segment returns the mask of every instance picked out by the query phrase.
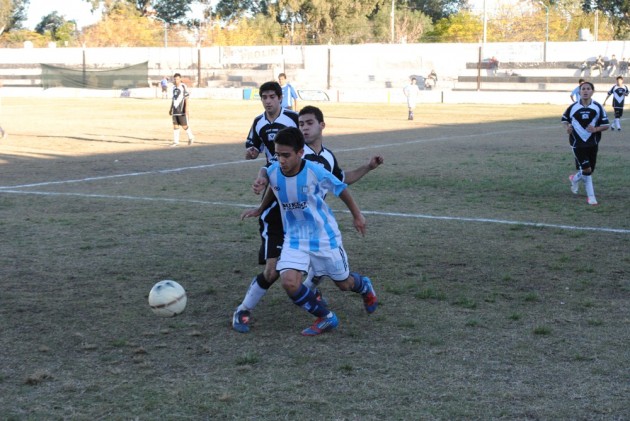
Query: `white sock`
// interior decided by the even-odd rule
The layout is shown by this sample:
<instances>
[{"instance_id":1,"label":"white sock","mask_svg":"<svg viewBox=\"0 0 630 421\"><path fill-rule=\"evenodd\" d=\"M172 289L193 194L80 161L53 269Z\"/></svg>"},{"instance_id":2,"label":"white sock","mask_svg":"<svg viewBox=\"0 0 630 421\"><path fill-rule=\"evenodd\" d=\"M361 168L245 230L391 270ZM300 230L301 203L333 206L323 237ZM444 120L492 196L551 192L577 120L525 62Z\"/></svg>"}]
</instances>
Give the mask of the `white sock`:
<instances>
[{"instance_id":1,"label":"white sock","mask_svg":"<svg viewBox=\"0 0 630 421\"><path fill-rule=\"evenodd\" d=\"M577 183L583 179L582 171L580 170L578 170L574 176L572 181L574 182L572 183Z\"/></svg>"},{"instance_id":2,"label":"white sock","mask_svg":"<svg viewBox=\"0 0 630 421\"><path fill-rule=\"evenodd\" d=\"M588 175L590 176L583 176L585 187L586 193L589 199L595 199L594 189L592 180L592 176Z\"/></svg>"},{"instance_id":3,"label":"white sock","mask_svg":"<svg viewBox=\"0 0 630 421\"><path fill-rule=\"evenodd\" d=\"M187 132L188 139L193 139L194 137L194 136L190 127L187 129L186 130L186 134Z\"/></svg>"},{"instance_id":4,"label":"white sock","mask_svg":"<svg viewBox=\"0 0 630 421\"><path fill-rule=\"evenodd\" d=\"M177 144L179 143L180 133L179 129L174 129L173 136L173 143Z\"/></svg>"},{"instance_id":5,"label":"white sock","mask_svg":"<svg viewBox=\"0 0 630 421\"><path fill-rule=\"evenodd\" d=\"M266 293L268 291L260 287L256 281L256 277L254 277L246 293L245 297L243 301L239 306L237 310L253 310Z\"/></svg>"}]
</instances>

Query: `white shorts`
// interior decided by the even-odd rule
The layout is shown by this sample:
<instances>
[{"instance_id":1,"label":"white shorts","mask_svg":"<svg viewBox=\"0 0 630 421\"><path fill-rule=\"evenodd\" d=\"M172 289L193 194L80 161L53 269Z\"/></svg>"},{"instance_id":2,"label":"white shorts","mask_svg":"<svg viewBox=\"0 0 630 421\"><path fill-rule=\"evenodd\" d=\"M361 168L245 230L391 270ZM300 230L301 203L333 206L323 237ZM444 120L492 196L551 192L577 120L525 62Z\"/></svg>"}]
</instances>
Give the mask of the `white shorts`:
<instances>
[{"instance_id":1,"label":"white shorts","mask_svg":"<svg viewBox=\"0 0 630 421\"><path fill-rule=\"evenodd\" d=\"M341 282L346 280L349 276L349 268L347 256L343 247L330 250L310 252L284 247L283 248L276 269L281 273L285 270L296 270L305 273L309 272L309 266L313 271L315 276L327 276L334 281Z\"/></svg>"}]
</instances>

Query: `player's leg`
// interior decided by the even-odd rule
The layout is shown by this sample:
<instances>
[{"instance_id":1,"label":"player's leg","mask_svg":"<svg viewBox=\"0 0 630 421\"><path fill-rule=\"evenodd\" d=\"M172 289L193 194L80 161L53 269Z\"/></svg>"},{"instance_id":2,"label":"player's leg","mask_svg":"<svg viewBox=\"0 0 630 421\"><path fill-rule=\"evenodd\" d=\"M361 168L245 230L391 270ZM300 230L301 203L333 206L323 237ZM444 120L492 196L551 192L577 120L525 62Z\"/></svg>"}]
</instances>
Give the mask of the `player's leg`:
<instances>
[{"instance_id":1,"label":"player's leg","mask_svg":"<svg viewBox=\"0 0 630 421\"><path fill-rule=\"evenodd\" d=\"M189 126L188 121L188 117L185 115L179 117L180 124L182 128L186 133L188 138L188 145L190 145L195 141L194 136L190 127Z\"/></svg>"},{"instance_id":2,"label":"player's leg","mask_svg":"<svg viewBox=\"0 0 630 421\"><path fill-rule=\"evenodd\" d=\"M577 148L573 148L574 159L575 163L575 167L577 171L575 174L570 174L569 178L571 185L571 190L573 194L578 194L579 190L579 185L580 181L583 181L582 172L580 161L577 154Z\"/></svg>"},{"instance_id":3,"label":"player's leg","mask_svg":"<svg viewBox=\"0 0 630 421\"><path fill-rule=\"evenodd\" d=\"M303 285L310 289L314 291L318 300L323 301L327 306L327 302L319 289L319 285L323 279L321 276L315 276L313 268L309 266L309 270L304 281L303 280Z\"/></svg>"},{"instance_id":4,"label":"player's leg","mask_svg":"<svg viewBox=\"0 0 630 421\"><path fill-rule=\"evenodd\" d=\"M172 117L173 121L173 142L170 146L179 146L180 132L180 124L178 118L178 116L174 116Z\"/></svg>"},{"instance_id":5,"label":"player's leg","mask_svg":"<svg viewBox=\"0 0 630 421\"><path fill-rule=\"evenodd\" d=\"M623 107L619 107L614 109L615 113L615 118L616 126L618 131L621 131L621 128L620 121L623 114Z\"/></svg>"},{"instance_id":6,"label":"player's leg","mask_svg":"<svg viewBox=\"0 0 630 421\"><path fill-rule=\"evenodd\" d=\"M590 205L597 205L598 203L595 196L593 184L592 175L596 161L597 150L597 146L593 147L585 148L580 148L579 155L582 157L581 162L582 175L584 182L586 192L587 196L587 203Z\"/></svg>"},{"instance_id":7,"label":"player's leg","mask_svg":"<svg viewBox=\"0 0 630 421\"><path fill-rule=\"evenodd\" d=\"M308 271L310 264L310 256L308 252L288 248L284 248L278 263L277 268L280 272L280 277L282 286L293 303L317 317L313 325L303 330L301 335L310 336L315 336L338 327L338 320L335 314L327 308L325 304L318 300L314 292L302 284L303 273Z\"/></svg>"},{"instance_id":8,"label":"player's leg","mask_svg":"<svg viewBox=\"0 0 630 421\"><path fill-rule=\"evenodd\" d=\"M8 136L7 135L4 129L0 126L0 139L4 139Z\"/></svg>"},{"instance_id":9,"label":"player's leg","mask_svg":"<svg viewBox=\"0 0 630 421\"><path fill-rule=\"evenodd\" d=\"M279 278L279 274L276 268L278 259L282 250L283 236L283 231L279 208L275 201L263 214L259 219L259 226L261 241L261 246L259 250L259 264L265 265L264 270L253 278L250 284L243 300L234 313L232 317L232 325L235 330L242 333L248 332L250 328L249 325L252 311L257 306L273 283Z\"/></svg>"},{"instance_id":10,"label":"player's leg","mask_svg":"<svg viewBox=\"0 0 630 421\"><path fill-rule=\"evenodd\" d=\"M324 274L332 279L337 287L343 291L351 291L361 295L363 300L365 309L369 313L373 313L379 304L371 280L367 277L355 272L350 272L346 253L342 246L340 248L325 252L321 252L312 258L313 264L316 274ZM326 269L317 269L321 266Z\"/></svg>"}]
</instances>

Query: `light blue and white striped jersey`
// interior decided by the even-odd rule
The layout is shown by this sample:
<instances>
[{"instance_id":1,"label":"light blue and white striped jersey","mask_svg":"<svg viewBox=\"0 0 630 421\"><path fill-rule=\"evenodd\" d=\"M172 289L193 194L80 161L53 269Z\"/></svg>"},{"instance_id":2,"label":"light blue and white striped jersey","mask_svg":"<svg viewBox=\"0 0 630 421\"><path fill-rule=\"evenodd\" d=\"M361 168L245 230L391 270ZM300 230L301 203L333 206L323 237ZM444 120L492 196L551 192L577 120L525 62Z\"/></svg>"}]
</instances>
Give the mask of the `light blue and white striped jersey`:
<instances>
[{"instance_id":1,"label":"light blue and white striped jersey","mask_svg":"<svg viewBox=\"0 0 630 421\"><path fill-rule=\"evenodd\" d=\"M303 160L300 172L294 176L288 177L282 174L279 163L275 162L267 169L269 184L277 198L280 206L285 234L283 247L287 247L307 251L331 250L342 246L341 234L334 216L324 199L329 190L338 197L348 185L339 180L330 172L320 165L311 161Z\"/></svg>"}]
</instances>

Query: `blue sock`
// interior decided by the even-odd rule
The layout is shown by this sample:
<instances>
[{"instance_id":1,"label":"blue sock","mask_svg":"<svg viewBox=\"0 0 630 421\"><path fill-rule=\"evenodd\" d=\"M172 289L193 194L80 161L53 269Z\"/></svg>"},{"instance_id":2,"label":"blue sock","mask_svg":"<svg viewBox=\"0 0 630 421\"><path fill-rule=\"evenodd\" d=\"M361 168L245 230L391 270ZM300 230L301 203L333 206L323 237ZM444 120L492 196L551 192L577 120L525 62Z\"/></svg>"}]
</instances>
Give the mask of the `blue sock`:
<instances>
[{"instance_id":1,"label":"blue sock","mask_svg":"<svg viewBox=\"0 0 630 421\"><path fill-rule=\"evenodd\" d=\"M321 302L317 300L315 293L302 284L299 290L295 295L290 297L294 303L317 317L326 317L331 312Z\"/></svg>"},{"instance_id":2,"label":"blue sock","mask_svg":"<svg viewBox=\"0 0 630 421\"><path fill-rule=\"evenodd\" d=\"M355 272L351 272L350 274L354 279L354 285L351 290L352 291L361 294L363 294L367 292L367 285L363 282L362 277L361 275Z\"/></svg>"}]
</instances>

